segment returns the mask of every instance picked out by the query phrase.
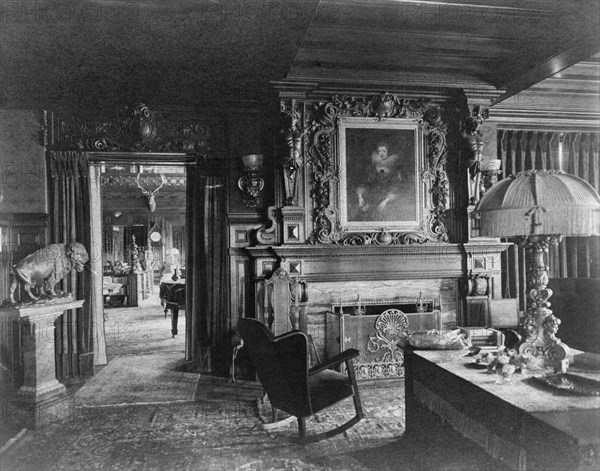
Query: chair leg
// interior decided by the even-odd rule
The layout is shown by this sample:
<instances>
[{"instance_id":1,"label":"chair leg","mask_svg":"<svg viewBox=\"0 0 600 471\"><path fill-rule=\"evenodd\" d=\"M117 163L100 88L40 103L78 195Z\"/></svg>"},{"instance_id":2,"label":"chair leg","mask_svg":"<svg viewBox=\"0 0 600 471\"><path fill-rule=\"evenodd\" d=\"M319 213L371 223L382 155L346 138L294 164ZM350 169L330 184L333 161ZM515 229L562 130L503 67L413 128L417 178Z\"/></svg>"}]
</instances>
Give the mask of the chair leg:
<instances>
[{"instance_id":1,"label":"chair leg","mask_svg":"<svg viewBox=\"0 0 600 471\"><path fill-rule=\"evenodd\" d=\"M299 429L300 433L300 441L303 443L308 443L317 441L334 436L348 429L360 421L364 417L364 413L362 407L357 383L353 364L352 360L346 362L346 367L353 393L353 401L355 409L355 416L343 424L331 430L307 437L304 418L298 418Z\"/></svg>"},{"instance_id":2,"label":"chair leg","mask_svg":"<svg viewBox=\"0 0 600 471\"><path fill-rule=\"evenodd\" d=\"M305 418L303 417L297 417L299 431L299 435L300 439L304 439L306 436L306 425Z\"/></svg>"}]
</instances>

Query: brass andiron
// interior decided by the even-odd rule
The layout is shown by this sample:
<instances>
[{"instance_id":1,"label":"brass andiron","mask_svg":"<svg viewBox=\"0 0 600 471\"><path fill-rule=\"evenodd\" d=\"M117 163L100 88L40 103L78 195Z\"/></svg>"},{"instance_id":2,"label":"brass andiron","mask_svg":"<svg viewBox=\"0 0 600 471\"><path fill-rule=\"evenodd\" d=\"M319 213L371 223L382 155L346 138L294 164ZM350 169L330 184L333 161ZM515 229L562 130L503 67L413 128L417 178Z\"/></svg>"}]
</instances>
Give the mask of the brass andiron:
<instances>
[{"instance_id":1,"label":"brass andiron","mask_svg":"<svg viewBox=\"0 0 600 471\"><path fill-rule=\"evenodd\" d=\"M423 299L422 292L419 293L419 299L418 297L416 308L416 312L425 312L426 308L425 304L423 301Z\"/></svg>"},{"instance_id":2,"label":"brass andiron","mask_svg":"<svg viewBox=\"0 0 600 471\"><path fill-rule=\"evenodd\" d=\"M354 306L354 315L365 315L366 311L366 309L361 303L361 298L359 293L357 296L357 301L355 305Z\"/></svg>"}]
</instances>

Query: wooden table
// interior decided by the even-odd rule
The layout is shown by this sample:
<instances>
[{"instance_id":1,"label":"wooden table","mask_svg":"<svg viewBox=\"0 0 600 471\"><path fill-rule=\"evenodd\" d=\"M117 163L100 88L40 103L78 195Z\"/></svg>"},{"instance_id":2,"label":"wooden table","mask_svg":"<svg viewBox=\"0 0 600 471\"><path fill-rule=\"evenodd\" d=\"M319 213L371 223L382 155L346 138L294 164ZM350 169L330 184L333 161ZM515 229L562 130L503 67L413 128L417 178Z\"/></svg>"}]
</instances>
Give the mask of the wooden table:
<instances>
[{"instance_id":1,"label":"wooden table","mask_svg":"<svg viewBox=\"0 0 600 471\"><path fill-rule=\"evenodd\" d=\"M172 327L171 332L173 337L178 334L177 326L179 309L185 309L185 279L180 279L180 280L168 282L161 282L159 286L159 296L161 300L161 305L164 307L165 319L169 310L171 311L171 321Z\"/></svg>"},{"instance_id":2,"label":"wooden table","mask_svg":"<svg viewBox=\"0 0 600 471\"><path fill-rule=\"evenodd\" d=\"M490 375L484 370L474 368L470 358L457 351L405 351L406 380L406 425L408 433L418 432L424 414L434 413L464 436L482 446L486 452L509 468L522 471L533 470L599 470L598 456L600 441L600 397L562 395L535 383L533 379L515 373L511 384L497 384L495 375ZM592 374L581 371L582 376L600 378L600 373ZM573 366L568 372L578 374Z\"/></svg>"}]
</instances>

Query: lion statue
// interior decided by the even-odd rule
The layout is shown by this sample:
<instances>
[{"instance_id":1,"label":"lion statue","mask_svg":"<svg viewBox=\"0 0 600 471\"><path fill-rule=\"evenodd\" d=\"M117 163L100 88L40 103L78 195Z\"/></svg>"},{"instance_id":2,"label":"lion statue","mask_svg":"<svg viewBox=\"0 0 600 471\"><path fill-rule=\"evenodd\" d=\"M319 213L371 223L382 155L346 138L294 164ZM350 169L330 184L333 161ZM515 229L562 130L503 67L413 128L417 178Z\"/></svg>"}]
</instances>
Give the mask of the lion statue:
<instances>
[{"instance_id":1,"label":"lion statue","mask_svg":"<svg viewBox=\"0 0 600 471\"><path fill-rule=\"evenodd\" d=\"M14 293L20 282L32 300L37 300L44 294L52 297L56 296L55 285L62 279L74 268L79 272L83 271L84 265L90 259L84 246L79 242L67 244L52 244L40 249L21 260L12 267L12 283L10 289L10 302L15 304ZM32 292L31 288L36 288L38 292L36 297Z\"/></svg>"}]
</instances>

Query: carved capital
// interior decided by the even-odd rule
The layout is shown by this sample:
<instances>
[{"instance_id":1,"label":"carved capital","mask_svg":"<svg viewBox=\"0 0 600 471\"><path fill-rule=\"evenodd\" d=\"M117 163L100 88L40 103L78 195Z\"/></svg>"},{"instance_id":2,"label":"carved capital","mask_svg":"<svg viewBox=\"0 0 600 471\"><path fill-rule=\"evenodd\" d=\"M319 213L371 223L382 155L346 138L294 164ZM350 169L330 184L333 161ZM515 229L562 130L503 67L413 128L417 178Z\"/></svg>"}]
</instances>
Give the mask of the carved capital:
<instances>
[{"instance_id":1,"label":"carved capital","mask_svg":"<svg viewBox=\"0 0 600 471\"><path fill-rule=\"evenodd\" d=\"M472 136L480 133L480 128L484 121L489 118L489 110L480 108L480 105L475 105L470 111L466 117L464 123L464 128L463 133L467 136Z\"/></svg>"}]
</instances>

